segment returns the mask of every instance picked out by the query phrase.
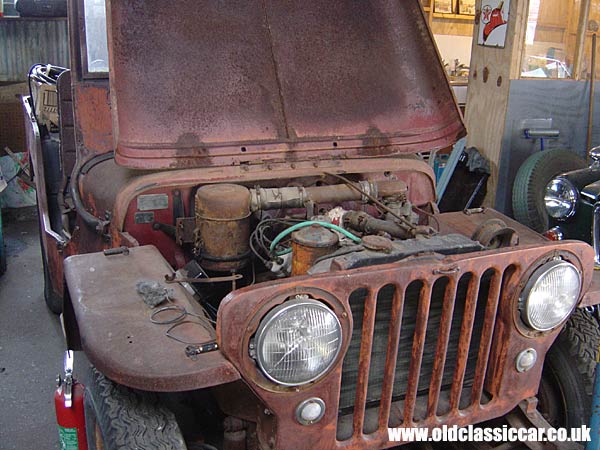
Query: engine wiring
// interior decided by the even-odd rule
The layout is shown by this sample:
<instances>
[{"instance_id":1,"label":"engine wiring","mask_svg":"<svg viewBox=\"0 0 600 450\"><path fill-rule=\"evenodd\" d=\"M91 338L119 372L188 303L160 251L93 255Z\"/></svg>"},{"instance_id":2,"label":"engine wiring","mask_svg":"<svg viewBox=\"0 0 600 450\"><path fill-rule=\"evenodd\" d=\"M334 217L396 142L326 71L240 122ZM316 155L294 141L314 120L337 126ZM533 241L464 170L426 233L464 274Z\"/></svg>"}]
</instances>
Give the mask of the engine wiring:
<instances>
[{"instance_id":1,"label":"engine wiring","mask_svg":"<svg viewBox=\"0 0 600 450\"><path fill-rule=\"evenodd\" d=\"M280 232L281 228L289 227L306 221L303 219L281 218L268 218L260 221L250 236L250 247L255 256L268 268L272 267L277 258L273 256L270 250L270 247L274 239Z\"/></svg>"},{"instance_id":2,"label":"engine wiring","mask_svg":"<svg viewBox=\"0 0 600 450\"><path fill-rule=\"evenodd\" d=\"M316 225L336 231L358 244L362 242L360 238L339 226L331 223L319 221L305 221L294 225L279 233L271 243L269 249L271 254L278 256L282 256L292 251L290 247L277 251L277 245L281 240L295 231L306 227Z\"/></svg>"},{"instance_id":3,"label":"engine wiring","mask_svg":"<svg viewBox=\"0 0 600 450\"><path fill-rule=\"evenodd\" d=\"M321 226L338 232L357 244L362 242L360 238L340 226L328 222L314 221L303 219L279 218L267 218L260 221L250 236L250 250L263 265L269 269L283 262L282 257L290 253L289 235L295 231L304 227L314 225ZM344 176L334 173L324 172L324 175L331 176L340 180L353 189L357 191L381 210L391 215L398 221L397 225L412 233L430 235L439 232L439 223L433 215L411 204L413 211L431 217L437 224L438 231L428 227L419 227L397 213L373 196L365 192Z\"/></svg>"}]
</instances>

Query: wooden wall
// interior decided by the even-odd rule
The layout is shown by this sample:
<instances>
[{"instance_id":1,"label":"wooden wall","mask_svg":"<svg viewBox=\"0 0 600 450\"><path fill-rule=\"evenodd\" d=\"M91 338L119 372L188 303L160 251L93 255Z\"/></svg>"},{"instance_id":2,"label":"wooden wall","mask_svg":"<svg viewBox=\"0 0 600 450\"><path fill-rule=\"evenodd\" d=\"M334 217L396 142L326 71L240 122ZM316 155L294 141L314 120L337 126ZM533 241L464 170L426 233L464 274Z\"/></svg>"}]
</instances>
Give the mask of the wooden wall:
<instances>
[{"instance_id":1,"label":"wooden wall","mask_svg":"<svg viewBox=\"0 0 600 450\"><path fill-rule=\"evenodd\" d=\"M467 145L476 147L491 163L492 173L488 183L488 196L486 200L486 206L493 206L494 196L498 182L498 171L508 104L510 80L519 77L524 39L526 29L528 0L511 0L510 4L509 21L505 48L498 48L479 46L475 38L473 42L470 76L465 119L468 135ZM481 0L477 0L477 9L481 10Z\"/></svg>"}]
</instances>

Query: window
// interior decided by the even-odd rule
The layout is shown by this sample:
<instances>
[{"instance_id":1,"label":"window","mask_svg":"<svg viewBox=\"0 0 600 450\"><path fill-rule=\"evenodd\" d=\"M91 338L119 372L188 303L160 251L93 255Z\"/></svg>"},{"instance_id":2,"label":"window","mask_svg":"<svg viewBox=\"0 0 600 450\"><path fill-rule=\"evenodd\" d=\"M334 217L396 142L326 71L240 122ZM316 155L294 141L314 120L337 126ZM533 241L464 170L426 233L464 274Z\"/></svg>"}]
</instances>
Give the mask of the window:
<instances>
[{"instance_id":1,"label":"window","mask_svg":"<svg viewBox=\"0 0 600 450\"><path fill-rule=\"evenodd\" d=\"M524 54L520 76L529 78L568 79L574 77L577 51L577 42L579 19L579 13L581 4L580 0L530 0Z\"/></svg>"},{"instance_id":2,"label":"window","mask_svg":"<svg viewBox=\"0 0 600 450\"><path fill-rule=\"evenodd\" d=\"M105 0L84 0L85 45L82 59L86 69L84 72L91 73L104 73L108 72L108 53L107 36L106 15Z\"/></svg>"}]
</instances>

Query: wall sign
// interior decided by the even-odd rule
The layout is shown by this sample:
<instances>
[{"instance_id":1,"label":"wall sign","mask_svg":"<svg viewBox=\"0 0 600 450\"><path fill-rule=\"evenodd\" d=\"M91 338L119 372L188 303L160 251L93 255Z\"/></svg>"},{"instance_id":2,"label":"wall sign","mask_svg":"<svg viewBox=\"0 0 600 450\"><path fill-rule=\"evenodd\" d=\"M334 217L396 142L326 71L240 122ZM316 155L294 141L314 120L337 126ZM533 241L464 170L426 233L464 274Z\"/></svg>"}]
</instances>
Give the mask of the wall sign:
<instances>
[{"instance_id":1,"label":"wall sign","mask_svg":"<svg viewBox=\"0 0 600 450\"><path fill-rule=\"evenodd\" d=\"M482 0L481 14L479 23L478 40L479 45L504 48L505 44L509 18L510 0Z\"/></svg>"}]
</instances>

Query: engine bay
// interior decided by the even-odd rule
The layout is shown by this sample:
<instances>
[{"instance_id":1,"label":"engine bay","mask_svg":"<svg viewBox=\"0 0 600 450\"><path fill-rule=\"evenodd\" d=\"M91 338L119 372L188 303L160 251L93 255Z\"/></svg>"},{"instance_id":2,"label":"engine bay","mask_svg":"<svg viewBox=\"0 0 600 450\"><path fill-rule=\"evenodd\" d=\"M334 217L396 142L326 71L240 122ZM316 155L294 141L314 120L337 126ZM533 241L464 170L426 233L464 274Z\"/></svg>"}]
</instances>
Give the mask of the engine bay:
<instances>
[{"instance_id":1,"label":"engine bay","mask_svg":"<svg viewBox=\"0 0 600 450\"><path fill-rule=\"evenodd\" d=\"M159 246L160 242L144 242L148 237L139 231L143 227L161 235L159 241L177 246L179 254L174 265L178 268L176 279L188 281L208 311L215 317L222 298L236 289L262 282L391 263L425 257L442 258L446 255L467 253L516 244L518 240L515 231L500 223L480 227L472 236L455 232L441 233L435 203L431 202L412 203L409 183L388 173L382 176L324 173L320 176L300 177L283 185L281 180L261 182L219 183L196 186L187 194L189 215L182 214L186 209L182 192L176 189L173 203L165 212L173 215L173 225L158 220L154 215L171 200L164 194L145 194L137 197L134 228L127 231L142 244L151 243Z\"/></svg>"}]
</instances>

